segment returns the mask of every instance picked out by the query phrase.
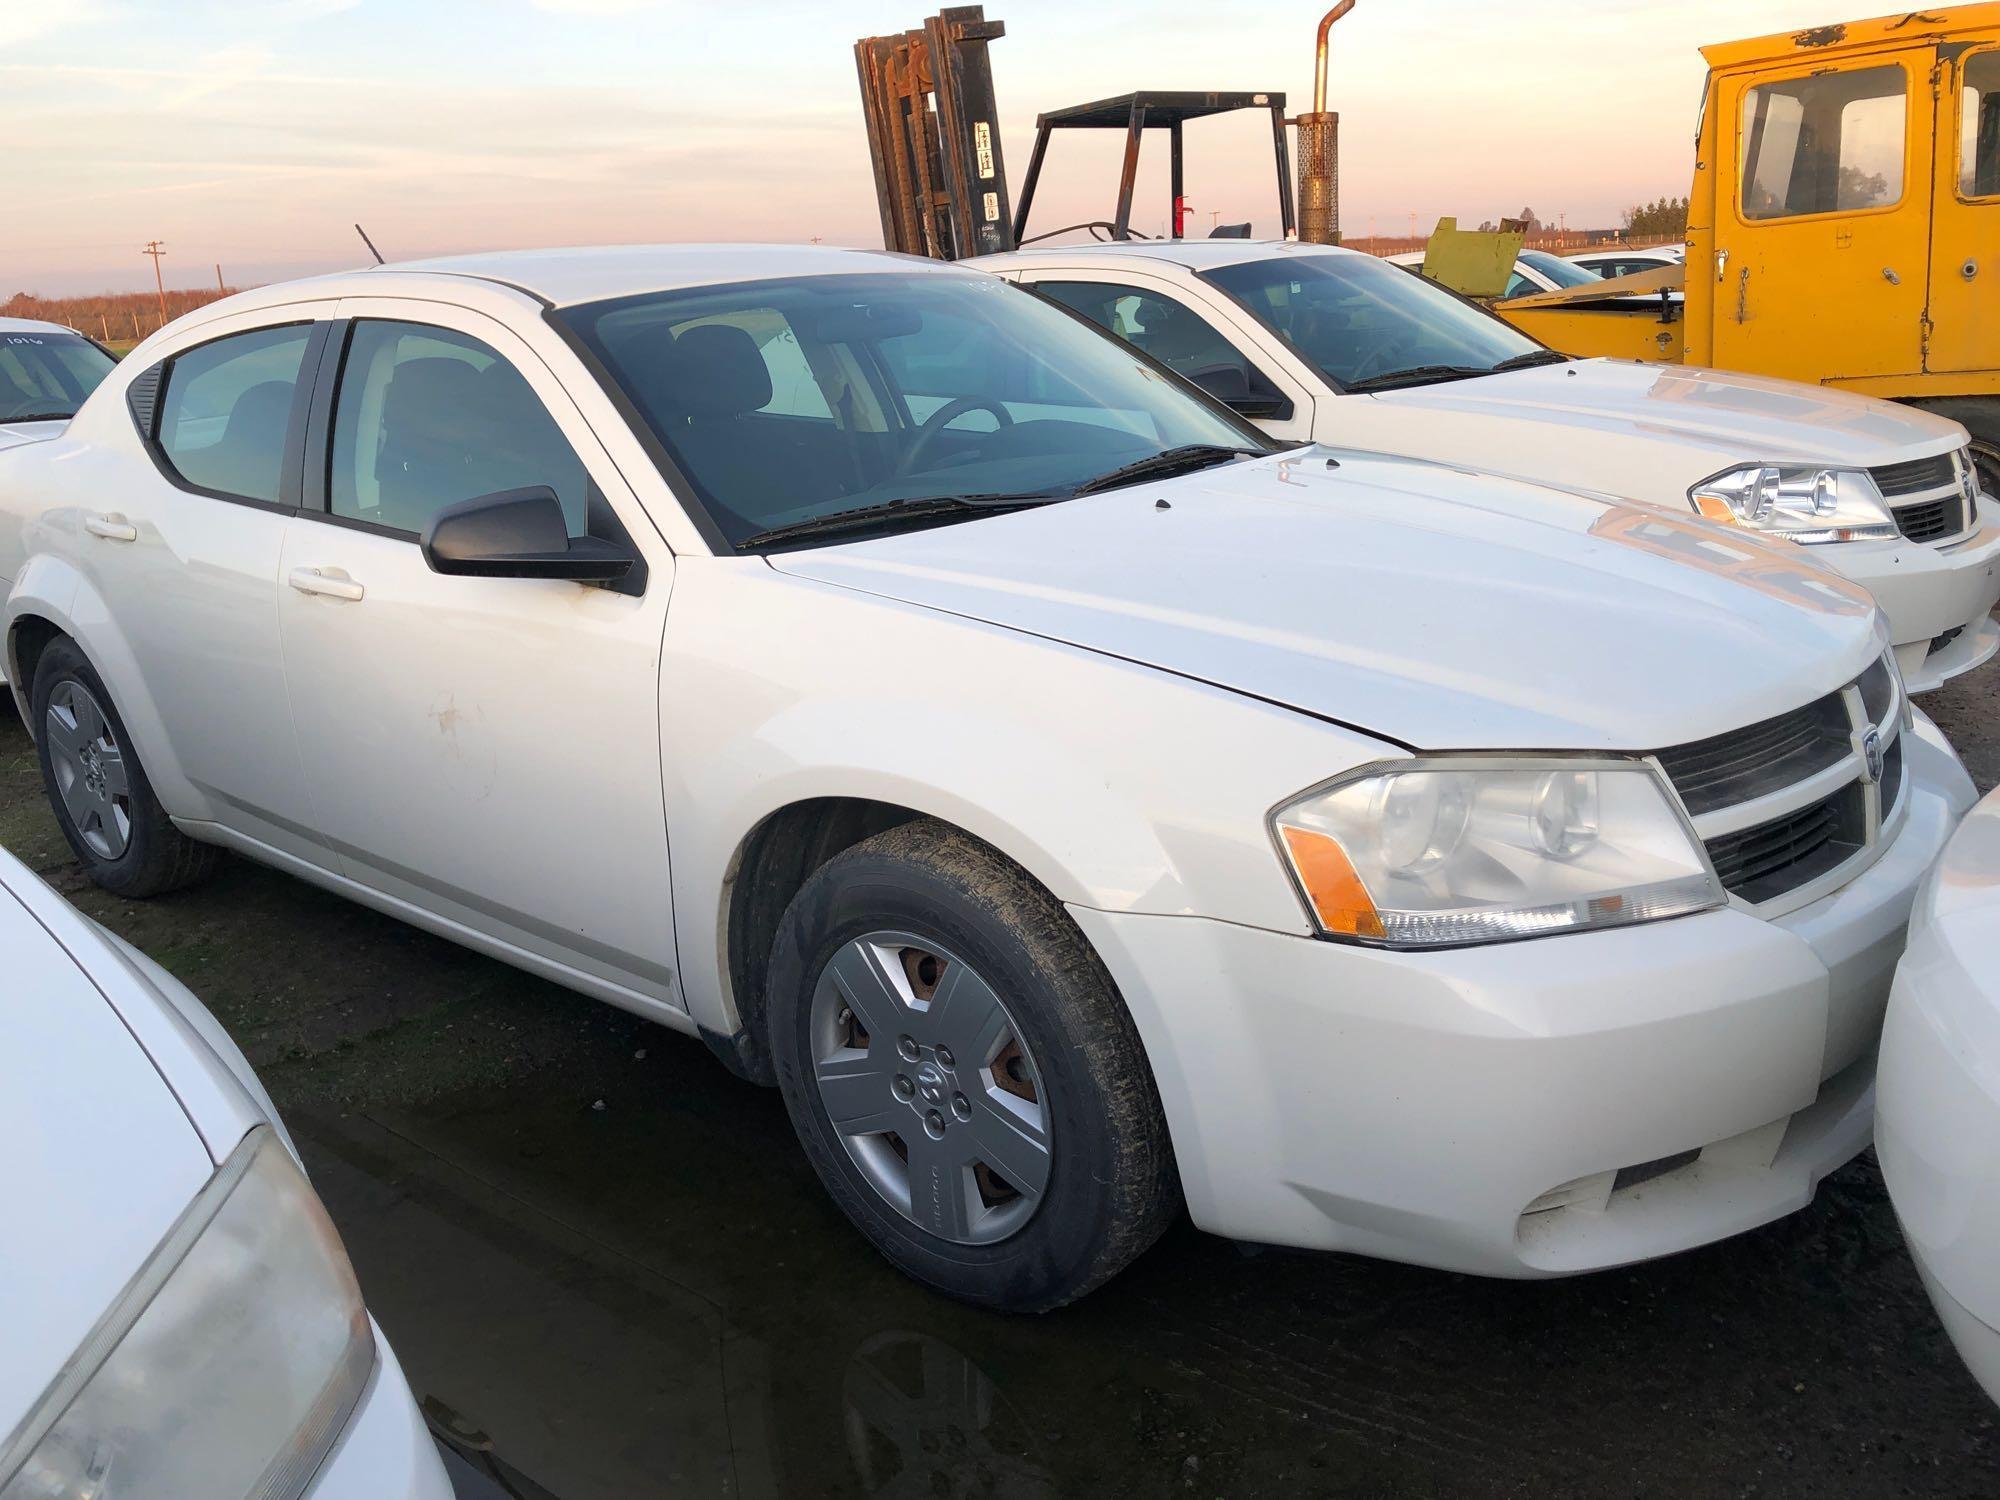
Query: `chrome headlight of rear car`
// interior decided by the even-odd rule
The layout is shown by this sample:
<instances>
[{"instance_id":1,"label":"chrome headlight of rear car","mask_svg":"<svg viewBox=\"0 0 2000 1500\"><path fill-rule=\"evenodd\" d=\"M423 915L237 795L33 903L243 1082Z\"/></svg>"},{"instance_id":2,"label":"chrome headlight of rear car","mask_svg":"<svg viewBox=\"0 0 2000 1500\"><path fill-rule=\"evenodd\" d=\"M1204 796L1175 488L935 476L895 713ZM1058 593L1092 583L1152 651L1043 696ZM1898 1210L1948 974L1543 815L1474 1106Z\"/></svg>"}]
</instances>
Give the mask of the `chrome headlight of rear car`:
<instances>
[{"instance_id":1,"label":"chrome headlight of rear car","mask_svg":"<svg viewBox=\"0 0 2000 1500\"><path fill-rule=\"evenodd\" d=\"M1900 532L1872 476L1865 470L1792 465L1746 465L1704 479L1688 492L1692 508L1706 519L1742 526L1804 544L1895 538Z\"/></svg>"},{"instance_id":2,"label":"chrome headlight of rear car","mask_svg":"<svg viewBox=\"0 0 2000 1500\"><path fill-rule=\"evenodd\" d=\"M292 1500L305 1489L357 1403L375 1361L372 1330L341 1243L317 1198L273 1130L259 1126L234 1151L0 1451L0 1500L130 1500L134 1497L199 1496L207 1500Z\"/></svg>"},{"instance_id":3,"label":"chrome headlight of rear car","mask_svg":"<svg viewBox=\"0 0 2000 1500\"><path fill-rule=\"evenodd\" d=\"M1278 845L1323 935L1381 947L1422 948L1508 940L1655 920L1722 906L1727 897L1683 812L1652 766L1630 759L1438 757L1372 768L1306 793L1272 815Z\"/></svg>"}]
</instances>

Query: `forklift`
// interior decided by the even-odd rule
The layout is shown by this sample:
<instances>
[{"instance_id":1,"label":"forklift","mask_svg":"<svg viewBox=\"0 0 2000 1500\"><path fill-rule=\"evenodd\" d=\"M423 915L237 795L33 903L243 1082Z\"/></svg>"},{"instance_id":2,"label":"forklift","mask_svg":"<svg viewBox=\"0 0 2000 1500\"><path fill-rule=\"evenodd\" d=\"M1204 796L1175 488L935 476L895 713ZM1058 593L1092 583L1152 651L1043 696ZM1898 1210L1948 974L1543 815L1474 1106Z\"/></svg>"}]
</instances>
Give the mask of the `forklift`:
<instances>
[{"instance_id":1,"label":"forklift","mask_svg":"<svg viewBox=\"0 0 2000 1500\"><path fill-rule=\"evenodd\" d=\"M949 7L914 31L860 39L855 52L885 248L947 260L1010 251L1039 240L1081 230L1111 241L1146 237L1131 226L1142 150L1148 131L1166 131L1170 156L1169 237L1185 238L1189 211L1185 188L1184 125L1244 109L1269 113L1281 234L1313 243L1338 243L1338 116L1324 108L1330 26L1354 7L1355 0L1339 0L1319 23L1314 110L1288 121L1284 92L1139 91L1042 113L1018 205L1012 207L1000 141L989 45L1005 35L1004 22L986 19L982 6ZM1112 215L1030 235L1029 218L1055 133L1077 130L1124 131L1125 147ZM1288 125L1299 131L1298 194L1294 197ZM1249 237L1250 225L1216 226L1216 237Z\"/></svg>"}]
</instances>

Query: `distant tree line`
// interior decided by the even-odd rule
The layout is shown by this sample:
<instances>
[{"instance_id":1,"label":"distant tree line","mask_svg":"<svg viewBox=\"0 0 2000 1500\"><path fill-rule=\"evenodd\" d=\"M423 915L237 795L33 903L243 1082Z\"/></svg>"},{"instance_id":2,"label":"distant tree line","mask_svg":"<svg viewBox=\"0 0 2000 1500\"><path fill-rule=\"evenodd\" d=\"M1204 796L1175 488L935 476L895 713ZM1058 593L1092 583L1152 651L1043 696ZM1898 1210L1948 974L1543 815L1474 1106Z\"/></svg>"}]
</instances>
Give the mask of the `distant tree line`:
<instances>
[{"instance_id":1,"label":"distant tree line","mask_svg":"<svg viewBox=\"0 0 2000 1500\"><path fill-rule=\"evenodd\" d=\"M1651 203L1634 205L1624 210L1622 217L1626 233L1635 236L1677 236L1685 233L1689 210L1689 198L1664 197Z\"/></svg>"}]
</instances>

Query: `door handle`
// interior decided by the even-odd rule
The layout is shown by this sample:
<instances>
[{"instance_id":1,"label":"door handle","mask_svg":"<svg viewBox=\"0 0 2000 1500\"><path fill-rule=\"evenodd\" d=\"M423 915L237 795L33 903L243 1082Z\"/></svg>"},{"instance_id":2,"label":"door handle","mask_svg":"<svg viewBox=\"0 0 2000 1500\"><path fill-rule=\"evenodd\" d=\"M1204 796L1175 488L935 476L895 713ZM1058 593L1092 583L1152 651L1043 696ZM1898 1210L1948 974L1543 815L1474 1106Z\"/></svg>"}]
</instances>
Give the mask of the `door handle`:
<instances>
[{"instance_id":1,"label":"door handle","mask_svg":"<svg viewBox=\"0 0 2000 1500\"><path fill-rule=\"evenodd\" d=\"M1731 252L1725 248L1717 250L1715 254L1716 276L1718 283L1724 279L1727 265Z\"/></svg>"},{"instance_id":2,"label":"door handle","mask_svg":"<svg viewBox=\"0 0 2000 1500\"><path fill-rule=\"evenodd\" d=\"M120 513L86 515L83 528L90 534L108 540L124 542L134 542L138 535L136 527Z\"/></svg>"},{"instance_id":3,"label":"door handle","mask_svg":"<svg viewBox=\"0 0 2000 1500\"><path fill-rule=\"evenodd\" d=\"M300 567L292 570L288 576L288 584L299 592L346 601L359 601L365 596L364 586L350 577L342 570L335 568Z\"/></svg>"}]
</instances>

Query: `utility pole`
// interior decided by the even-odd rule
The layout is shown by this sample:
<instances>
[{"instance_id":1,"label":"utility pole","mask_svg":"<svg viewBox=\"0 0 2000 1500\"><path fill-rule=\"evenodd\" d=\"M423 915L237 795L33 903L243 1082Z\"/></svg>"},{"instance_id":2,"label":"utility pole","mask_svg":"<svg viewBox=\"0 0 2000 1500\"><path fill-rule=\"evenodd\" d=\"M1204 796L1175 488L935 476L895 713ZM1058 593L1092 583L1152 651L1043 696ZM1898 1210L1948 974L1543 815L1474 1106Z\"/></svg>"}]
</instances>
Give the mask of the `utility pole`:
<instances>
[{"instance_id":1,"label":"utility pole","mask_svg":"<svg viewBox=\"0 0 2000 1500\"><path fill-rule=\"evenodd\" d=\"M220 265L217 263L215 267L217 279L218 293L226 296L227 290Z\"/></svg>"},{"instance_id":2,"label":"utility pole","mask_svg":"<svg viewBox=\"0 0 2000 1500\"><path fill-rule=\"evenodd\" d=\"M162 326L167 322L167 307L164 294L163 275L161 267L161 259L165 252L163 242L152 240L143 248L142 253L153 258L155 266L156 282Z\"/></svg>"}]
</instances>

